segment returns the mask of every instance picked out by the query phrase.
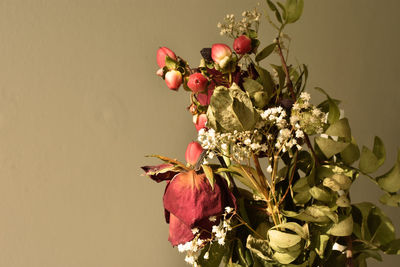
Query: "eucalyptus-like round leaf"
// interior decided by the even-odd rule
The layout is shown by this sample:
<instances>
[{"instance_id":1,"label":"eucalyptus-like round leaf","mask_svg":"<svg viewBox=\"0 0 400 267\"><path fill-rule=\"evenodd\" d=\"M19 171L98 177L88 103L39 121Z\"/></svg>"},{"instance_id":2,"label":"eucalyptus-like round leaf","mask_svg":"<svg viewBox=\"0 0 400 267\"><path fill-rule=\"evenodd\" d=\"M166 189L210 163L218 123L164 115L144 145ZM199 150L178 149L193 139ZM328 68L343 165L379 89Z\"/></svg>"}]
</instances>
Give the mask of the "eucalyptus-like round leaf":
<instances>
[{"instance_id":1,"label":"eucalyptus-like round leaf","mask_svg":"<svg viewBox=\"0 0 400 267\"><path fill-rule=\"evenodd\" d=\"M336 224L332 224L334 225L327 231L328 234L336 236L350 236L353 231L353 221L352 216L349 216L341 220Z\"/></svg>"},{"instance_id":2,"label":"eucalyptus-like round leaf","mask_svg":"<svg viewBox=\"0 0 400 267\"><path fill-rule=\"evenodd\" d=\"M301 237L299 236L300 235L287 233L276 230L268 230L268 235L270 242L271 247L275 250L277 250L276 247L283 248L288 248L293 246L297 244L301 241Z\"/></svg>"}]
</instances>

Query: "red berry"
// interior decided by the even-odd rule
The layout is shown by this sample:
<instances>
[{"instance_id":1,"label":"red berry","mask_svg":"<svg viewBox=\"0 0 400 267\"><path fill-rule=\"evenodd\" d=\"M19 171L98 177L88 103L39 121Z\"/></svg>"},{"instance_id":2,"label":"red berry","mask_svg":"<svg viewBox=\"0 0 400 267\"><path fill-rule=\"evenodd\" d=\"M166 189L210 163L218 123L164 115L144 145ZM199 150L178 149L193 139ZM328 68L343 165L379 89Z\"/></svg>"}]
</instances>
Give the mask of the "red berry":
<instances>
[{"instance_id":1,"label":"red berry","mask_svg":"<svg viewBox=\"0 0 400 267\"><path fill-rule=\"evenodd\" d=\"M195 93L204 91L207 87L208 81L209 80L200 73L194 73L189 76L189 79L187 83L187 86Z\"/></svg>"},{"instance_id":2,"label":"red berry","mask_svg":"<svg viewBox=\"0 0 400 267\"><path fill-rule=\"evenodd\" d=\"M241 36L235 39L233 45L233 47L236 53L241 55L250 52L252 49L251 43L251 39L245 35L241 35Z\"/></svg>"}]
</instances>

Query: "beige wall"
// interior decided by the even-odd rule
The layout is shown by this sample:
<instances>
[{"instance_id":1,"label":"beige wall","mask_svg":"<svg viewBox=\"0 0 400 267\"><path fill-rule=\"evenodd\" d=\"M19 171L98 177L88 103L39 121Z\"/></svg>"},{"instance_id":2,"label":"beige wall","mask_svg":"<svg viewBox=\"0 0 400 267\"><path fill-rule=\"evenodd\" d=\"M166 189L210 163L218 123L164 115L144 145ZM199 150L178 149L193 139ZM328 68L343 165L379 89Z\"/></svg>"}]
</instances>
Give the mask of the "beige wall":
<instances>
[{"instance_id":1,"label":"beige wall","mask_svg":"<svg viewBox=\"0 0 400 267\"><path fill-rule=\"evenodd\" d=\"M205 1L181 0L166 1L24 0L1 0L0 5L0 267L71 267L186 266L175 249L171 249L167 240L168 226L164 223L161 199L164 187L140 176L139 166L156 162L143 158L143 154L158 153L182 159L187 143L196 137L189 114L185 110L189 96L182 91L170 92L154 74L156 70L155 53L159 46L166 45L196 66L199 59L199 50L215 42L230 41L219 36L215 24L227 13L240 14L243 9L253 7L257 1L209 0ZM400 1L344 0L339 1L307 0L303 19L289 30L293 38L292 49L299 61L307 63L310 69L310 88L317 85L329 90L332 96L343 99L343 106L353 126L353 133L360 142L371 146L374 134L381 136L385 141L391 166L399 143L400 88L398 84L400 55L400 18L398 14ZM373 200L380 194L377 190L370 190L368 182L361 182L353 192L353 201L364 197ZM262 28L264 39L271 41L275 36L265 23ZM387 208L396 224L400 228L399 210ZM384 266L397 266L392 256Z\"/></svg>"}]
</instances>

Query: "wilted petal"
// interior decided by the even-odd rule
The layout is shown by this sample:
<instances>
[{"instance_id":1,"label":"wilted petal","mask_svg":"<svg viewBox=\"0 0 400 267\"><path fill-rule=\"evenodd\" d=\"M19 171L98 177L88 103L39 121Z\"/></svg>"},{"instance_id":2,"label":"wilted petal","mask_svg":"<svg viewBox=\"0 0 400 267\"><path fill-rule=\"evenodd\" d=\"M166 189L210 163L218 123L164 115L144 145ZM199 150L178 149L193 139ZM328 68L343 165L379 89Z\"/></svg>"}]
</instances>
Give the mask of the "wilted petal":
<instances>
[{"instance_id":1,"label":"wilted petal","mask_svg":"<svg viewBox=\"0 0 400 267\"><path fill-rule=\"evenodd\" d=\"M172 214L170 214L169 227L169 236L168 240L170 241L173 246L178 246L176 245L187 243L185 242L191 241L194 237L190 227L185 224L178 218Z\"/></svg>"},{"instance_id":2,"label":"wilted petal","mask_svg":"<svg viewBox=\"0 0 400 267\"><path fill-rule=\"evenodd\" d=\"M166 209L180 219L184 223L190 227L192 227L198 222L205 218L221 214L225 206L225 199L224 195L227 193L222 193L218 183L215 184L213 190L204 174L198 174L194 171L187 172L181 173L170 182L163 199L165 209Z\"/></svg>"},{"instance_id":3,"label":"wilted petal","mask_svg":"<svg viewBox=\"0 0 400 267\"><path fill-rule=\"evenodd\" d=\"M160 164L162 165L150 166L146 166L140 167L145 171L145 175L149 176L152 179L157 182L159 182L167 180L171 180L175 175L179 173L176 169L174 165L170 164Z\"/></svg>"}]
</instances>

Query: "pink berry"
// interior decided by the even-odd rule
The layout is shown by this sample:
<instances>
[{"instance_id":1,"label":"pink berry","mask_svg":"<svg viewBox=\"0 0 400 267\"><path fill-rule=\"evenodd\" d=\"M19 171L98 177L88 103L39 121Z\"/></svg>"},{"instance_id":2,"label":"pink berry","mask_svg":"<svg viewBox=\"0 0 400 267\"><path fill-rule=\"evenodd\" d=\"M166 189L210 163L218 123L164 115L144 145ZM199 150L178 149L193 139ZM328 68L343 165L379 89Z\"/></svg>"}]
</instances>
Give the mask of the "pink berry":
<instances>
[{"instance_id":1,"label":"pink berry","mask_svg":"<svg viewBox=\"0 0 400 267\"><path fill-rule=\"evenodd\" d=\"M182 83L182 75L179 71L175 70L169 70L165 75L165 81L168 87L172 90L177 90L180 86Z\"/></svg>"},{"instance_id":2,"label":"pink berry","mask_svg":"<svg viewBox=\"0 0 400 267\"><path fill-rule=\"evenodd\" d=\"M162 68L166 65L165 64L166 57L167 55L171 58L175 60L176 60L176 56L174 52L168 48L166 47L162 47L157 50L157 63L161 69Z\"/></svg>"},{"instance_id":3,"label":"pink berry","mask_svg":"<svg viewBox=\"0 0 400 267\"><path fill-rule=\"evenodd\" d=\"M226 44L218 43L219 44L214 44L212 45L211 54L213 61L222 67L224 67L229 60L232 53L231 49Z\"/></svg>"}]
</instances>

